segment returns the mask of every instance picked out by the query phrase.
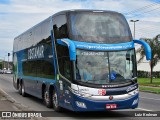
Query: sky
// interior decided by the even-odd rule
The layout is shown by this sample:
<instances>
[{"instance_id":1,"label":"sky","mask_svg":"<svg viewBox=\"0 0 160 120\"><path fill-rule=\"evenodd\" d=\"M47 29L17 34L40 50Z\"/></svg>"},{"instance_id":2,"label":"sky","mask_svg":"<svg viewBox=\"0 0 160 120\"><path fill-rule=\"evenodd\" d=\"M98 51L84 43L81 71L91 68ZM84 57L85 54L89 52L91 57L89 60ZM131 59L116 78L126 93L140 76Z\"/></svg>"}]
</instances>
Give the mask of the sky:
<instances>
[{"instance_id":1,"label":"sky","mask_svg":"<svg viewBox=\"0 0 160 120\"><path fill-rule=\"evenodd\" d=\"M130 20L138 20L140 21L136 22L135 35L136 33L135 38L137 39L145 37L148 38L152 38L159 34L160 34L160 0L0 0L0 59L3 59L8 60L7 55L8 52L12 53L13 46L13 42L14 38L20 34L41 21L57 12L64 10L75 9L86 9L107 10L116 11L122 13L126 18L130 26L130 28L133 34L133 22L130 22ZM11 56L9 59L12 60Z\"/></svg>"}]
</instances>

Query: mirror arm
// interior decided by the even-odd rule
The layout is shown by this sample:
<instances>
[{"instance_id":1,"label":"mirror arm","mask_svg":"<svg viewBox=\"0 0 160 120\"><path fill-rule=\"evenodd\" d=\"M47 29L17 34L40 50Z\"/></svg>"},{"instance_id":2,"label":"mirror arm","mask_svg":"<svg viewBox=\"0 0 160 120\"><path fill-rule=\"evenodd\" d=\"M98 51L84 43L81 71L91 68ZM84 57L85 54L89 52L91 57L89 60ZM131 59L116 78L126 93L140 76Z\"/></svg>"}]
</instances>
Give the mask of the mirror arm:
<instances>
[{"instance_id":1,"label":"mirror arm","mask_svg":"<svg viewBox=\"0 0 160 120\"><path fill-rule=\"evenodd\" d=\"M57 39L57 43L64 46L68 46L70 58L71 61L76 61L76 47L74 43L75 42L73 42L69 39L67 38L63 38L65 39Z\"/></svg>"},{"instance_id":2,"label":"mirror arm","mask_svg":"<svg viewBox=\"0 0 160 120\"><path fill-rule=\"evenodd\" d=\"M148 43L142 40L133 40L135 44L136 43L137 43L143 46L144 46L146 58L147 60L151 60L152 58L152 52L151 48Z\"/></svg>"}]
</instances>

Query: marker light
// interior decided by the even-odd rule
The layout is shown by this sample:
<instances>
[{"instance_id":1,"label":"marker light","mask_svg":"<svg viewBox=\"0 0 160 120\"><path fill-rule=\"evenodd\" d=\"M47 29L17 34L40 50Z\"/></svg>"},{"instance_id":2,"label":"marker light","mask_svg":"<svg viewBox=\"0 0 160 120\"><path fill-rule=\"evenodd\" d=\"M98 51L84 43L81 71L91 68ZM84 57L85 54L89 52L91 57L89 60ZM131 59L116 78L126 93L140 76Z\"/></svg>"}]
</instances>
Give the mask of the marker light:
<instances>
[{"instance_id":1,"label":"marker light","mask_svg":"<svg viewBox=\"0 0 160 120\"><path fill-rule=\"evenodd\" d=\"M137 104L138 102L138 98L134 100L132 104L133 105Z\"/></svg>"}]
</instances>

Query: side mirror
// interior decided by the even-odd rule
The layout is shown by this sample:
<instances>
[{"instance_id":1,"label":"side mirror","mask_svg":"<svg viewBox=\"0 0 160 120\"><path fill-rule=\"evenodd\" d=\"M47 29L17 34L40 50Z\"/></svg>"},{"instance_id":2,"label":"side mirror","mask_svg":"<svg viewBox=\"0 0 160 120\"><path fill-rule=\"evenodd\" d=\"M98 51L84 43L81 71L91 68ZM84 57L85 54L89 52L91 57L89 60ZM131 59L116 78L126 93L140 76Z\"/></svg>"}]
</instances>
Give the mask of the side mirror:
<instances>
[{"instance_id":1,"label":"side mirror","mask_svg":"<svg viewBox=\"0 0 160 120\"><path fill-rule=\"evenodd\" d=\"M142 40L134 40L133 39L134 43L142 44L140 45L144 46L146 57L147 60L151 60L152 58L152 53L151 48L148 43Z\"/></svg>"},{"instance_id":2,"label":"side mirror","mask_svg":"<svg viewBox=\"0 0 160 120\"><path fill-rule=\"evenodd\" d=\"M70 40L66 38L67 39L59 39L58 38L57 43L64 46L68 46L70 58L71 61L76 61L76 48L74 43Z\"/></svg>"}]
</instances>

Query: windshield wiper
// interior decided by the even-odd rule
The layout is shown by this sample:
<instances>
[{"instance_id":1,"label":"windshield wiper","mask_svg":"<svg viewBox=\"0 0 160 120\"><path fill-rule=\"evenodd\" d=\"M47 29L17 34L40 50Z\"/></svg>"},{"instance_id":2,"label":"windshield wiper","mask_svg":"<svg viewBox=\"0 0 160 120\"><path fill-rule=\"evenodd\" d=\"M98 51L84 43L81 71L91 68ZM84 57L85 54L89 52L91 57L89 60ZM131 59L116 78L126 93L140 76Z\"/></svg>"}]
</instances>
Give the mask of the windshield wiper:
<instances>
[{"instance_id":1,"label":"windshield wiper","mask_svg":"<svg viewBox=\"0 0 160 120\"><path fill-rule=\"evenodd\" d=\"M102 80L85 80L83 81L79 81L81 82L90 83L98 81L104 81ZM136 77L129 79L116 79L119 80L129 80L133 83L137 83L134 81L138 78ZM105 79L104 78L104 80L105 80Z\"/></svg>"},{"instance_id":2,"label":"windshield wiper","mask_svg":"<svg viewBox=\"0 0 160 120\"><path fill-rule=\"evenodd\" d=\"M116 78L116 80L124 80L129 81L129 80L133 83L137 83L134 81L138 78L136 77L129 79L127 79L123 78L125 79L120 78Z\"/></svg>"},{"instance_id":3,"label":"windshield wiper","mask_svg":"<svg viewBox=\"0 0 160 120\"><path fill-rule=\"evenodd\" d=\"M91 80L79 80L79 82L90 83L87 81L93 81Z\"/></svg>"}]
</instances>

